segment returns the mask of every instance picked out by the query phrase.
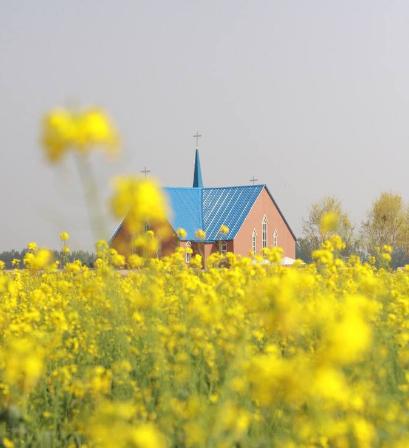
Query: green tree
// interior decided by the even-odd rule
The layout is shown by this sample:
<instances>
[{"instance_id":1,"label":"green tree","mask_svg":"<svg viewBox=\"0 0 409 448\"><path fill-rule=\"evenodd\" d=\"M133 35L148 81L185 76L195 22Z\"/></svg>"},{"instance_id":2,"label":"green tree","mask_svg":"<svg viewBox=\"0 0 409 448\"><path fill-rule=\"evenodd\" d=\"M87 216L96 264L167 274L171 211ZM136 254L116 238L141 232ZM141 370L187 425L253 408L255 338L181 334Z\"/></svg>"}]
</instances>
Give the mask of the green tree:
<instances>
[{"instance_id":1,"label":"green tree","mask_svg":"<svg viewBox=\"0 0 409 448\"><path fill-rule=\"evenodd\" d=\"M361 235L363 245L367 254L371 255L375 255L383 245L391 245L394 249L394 257L393 264L403 264L409 255L409 209L399 194L387 193L382 193L374 202L368 214L367 220L363 223Z\"/></svg>"},{"instance_id":2,"label":"green tree","mask_svg":"<svg viewBox=\"0 0 409 448\"><path fill-rule=\"evenodd\" d=\"M343 255L348 255L357 250L357 242L354 236L354 229L348 215L343 209L340 201L333 197L325 197L318 202L312 204L308 216L303 223L302 237L297 241L297 256L307 262L311 261L311 255L314 250L318 249L325 239L334 234L339 234L346 244L346 248ZM331 226L326 225L325 221L331 221Z\"/></svg>"}]
</instances>

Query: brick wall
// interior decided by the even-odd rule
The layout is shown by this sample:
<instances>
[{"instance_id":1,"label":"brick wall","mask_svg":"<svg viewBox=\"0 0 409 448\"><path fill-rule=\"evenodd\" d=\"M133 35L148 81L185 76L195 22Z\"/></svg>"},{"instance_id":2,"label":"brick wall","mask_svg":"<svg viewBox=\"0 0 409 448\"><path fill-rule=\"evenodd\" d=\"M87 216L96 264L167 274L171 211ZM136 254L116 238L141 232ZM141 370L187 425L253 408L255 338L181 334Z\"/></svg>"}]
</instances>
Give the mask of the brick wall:
<instances>
[{"instance_id":1,"label":"brick wall","mask_svg":"<svg viewBox=\"0 0 409 448\"><path fill-rule=\"evenodd\" d=\"M294 238L266 189L264 188L257 199L237 234L233 242L233 249L236 254L247 255L252 252L252 239L253 229L256 229L256 248L258 253L262 248L262 222L265 215L267 218L267 247L273 247L273 231L277 231L278 246L282 247L284 251L284 256L295 258L296 243Z\"/></svg>"}]
</instances>

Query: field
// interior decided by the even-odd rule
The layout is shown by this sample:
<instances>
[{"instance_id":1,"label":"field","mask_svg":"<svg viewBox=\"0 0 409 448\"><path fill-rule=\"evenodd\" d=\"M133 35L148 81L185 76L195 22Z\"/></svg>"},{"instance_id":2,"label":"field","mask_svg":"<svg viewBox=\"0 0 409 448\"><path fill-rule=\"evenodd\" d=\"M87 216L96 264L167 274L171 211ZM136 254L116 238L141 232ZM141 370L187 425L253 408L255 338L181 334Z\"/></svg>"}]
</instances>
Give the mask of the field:
<instances>
[{"instance_id":1,"label":"field","mask_svg":"<svg viewBox=\"0 0 409 448\"><path fill-rule=\"evenodd\" d=\"M14 270L6 271L0 261L0 447L138 448L193 447L223 448L306 447L409 447L409 266L394 271L390 266L392 247L382 246L365 262L354 256L341 256L345 244L334 230L340 218L334 211L324 214L318 226L324 242L314 253L311 265L298 261L290 267L280 265L281 249L265 249L255 257L213 254L204 269L197 253L187 266L182 247L169 257L156 258L167 229L167 201L154 181L130 177L116 179L110 210L122 220L132 238L132 255L126 258L101 241L97 242L97 259L91 269L77 261L69 262L68 232L61 232L62 249L57 263L50 251L30 242L24 260L16 261ZM76 158L89 206L91 227L97 241L101 228L97 190L87 156L97 147L112 155L117 149L117 134L102 111L91 110L78 114L58 109L45 117L42 141L50 163L58 163L69 151ZM197 229L196 238L205 239L205 231ZM180 239L186 237L185 229L176 229ZM228 226L222 225L219 233L228 233ZM154 224L155 234L146 224Z\"/></svg>"},{"instance_id":2,"label":"field","mask_svg":"<svg viewBox=\"0 0 409 448\"><path fill-rule=\"evenodd\" d=\"M291 268L279 266L280 250L272 250L252 259L214 256L207 270L202 270L198 256L186 267L183 251L162 260L151 258L134 260L135 269L124 276L114 268L116 254L101 245L95 270L76 263L68 263L61 271L51 264L44 268L45 256L33 245L26 269L0 273L0 436L4 447L129 447L150 448L173 447L370 447L374 446L409 447L408 381L409 353L409 270L389 271L390 247L385 247L380 266L362 263L355 257L342 261L336 254L342 243L334 236L315 254L316 262L309 265L297 263Z\"/></svg>"}]
</instances>

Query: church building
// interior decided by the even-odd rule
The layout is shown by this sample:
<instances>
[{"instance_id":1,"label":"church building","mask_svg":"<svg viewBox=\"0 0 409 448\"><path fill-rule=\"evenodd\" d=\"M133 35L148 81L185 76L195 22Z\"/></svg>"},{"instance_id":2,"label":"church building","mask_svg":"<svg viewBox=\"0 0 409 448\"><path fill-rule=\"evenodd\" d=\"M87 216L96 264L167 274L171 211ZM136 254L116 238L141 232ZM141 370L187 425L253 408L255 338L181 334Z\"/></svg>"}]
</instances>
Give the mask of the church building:
<instances>
[{"instance_id":1,"label":"church building","mask_svg":"<svg viewBox=\"0 0 409 448\"><path fill-rule=\"evenodd\" d=\"M282 247L284 254L284 261L290 264L295 258L296 238L280 209L266 185L254 185L211 187L204 187L198 149L196 149L195 157L193 183L192 187L164 187L172 213L169 224L171 228L172 238L162 243L161 255L166 255L170 253L177 247L191 247L194 253L200 253L204 258L204 264L211 253L218 251L223 253L230 252L241 255L258 254L263 248L278 246ZM127 240L122 224L112 237L111 245L123 253L123 242ZM205 233L205 237L201 239L195 234L201 228ZM220 230L222 225L227 226L228 232L223 234ZM176 232L181 228L187 233L182 237ZM187 263L190 256L187 254Z\"/></svg>"}]
</instances>

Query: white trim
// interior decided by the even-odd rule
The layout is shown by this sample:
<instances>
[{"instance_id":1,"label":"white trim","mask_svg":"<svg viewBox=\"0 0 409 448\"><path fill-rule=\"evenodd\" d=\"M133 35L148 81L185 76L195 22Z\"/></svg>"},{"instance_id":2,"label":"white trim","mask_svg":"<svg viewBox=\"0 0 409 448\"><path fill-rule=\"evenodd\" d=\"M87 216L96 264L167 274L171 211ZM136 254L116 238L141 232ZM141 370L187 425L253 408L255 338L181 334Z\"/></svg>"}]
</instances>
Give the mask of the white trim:
<instances>
[{"instance_id":1,"label":"white trim","mask_svg":"<svg viewBox=\"0 0 409 448\"><path fill-rule=\"evenodd\" d=\"M275 228L272 235L272 245L273 247L277 247L278 245L278 230Z\"/></svg>"},{"instance_id":2,"label":"white trim","mask_svg":"<svg viewBox=\"0 0 409 448\"><path fill-rule=\"evenodd\" d=\"M191 259L191 253L187 251L188 248L191 249L191 242L189 241L187 241L185 247L185 263L188 264L190 263Z\"/></svg>"},{"instance_id":3,"label":"white trim","mask_svg":"<svg viewBox=\"0 0 409 448\"><path fill-rule=\"evenodd\" d=\"M257 251L257 233L255 228L254 228L252 233L251 242L252 254L255 255L256 255Z\"/></svg>"},{"instance_id":4,"label":"white trim","mask_svg":"<svg viewBox=\"0 0 409 448\"><path fill-rule=\"evenodd\" d=\"M266 248L268 245L268 220L266 215L264 215L262 221L262 248Z\"/></svg>"}]
</instances>

